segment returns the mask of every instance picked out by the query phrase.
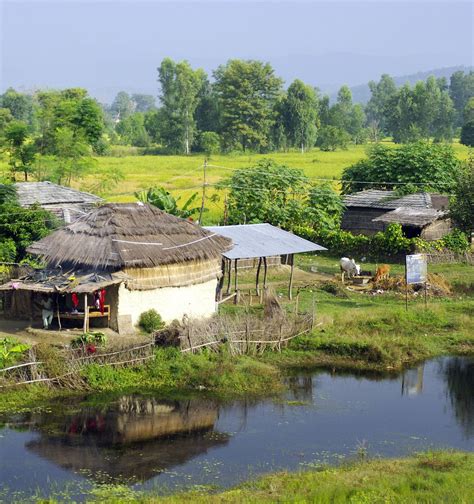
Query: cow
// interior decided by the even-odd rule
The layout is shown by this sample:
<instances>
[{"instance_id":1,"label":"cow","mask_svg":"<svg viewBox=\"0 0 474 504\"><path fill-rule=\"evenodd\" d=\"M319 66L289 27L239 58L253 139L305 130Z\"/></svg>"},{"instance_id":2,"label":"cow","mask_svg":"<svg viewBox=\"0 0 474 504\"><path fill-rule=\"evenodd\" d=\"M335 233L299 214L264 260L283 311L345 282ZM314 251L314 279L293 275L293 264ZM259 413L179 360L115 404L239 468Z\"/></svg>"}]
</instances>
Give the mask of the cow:
<instances>
[{"instance_id":1,"label":"cow","mask_svg":"<svg viewBox=\"0 0 474 504\"><path fill-rule=\"evenodd\" d=\"M356 275L360 275L360 265L356 264L354 259L345 257L340 258L340 263L341 279L344 284L344 275L347 274L347 277L350 278Z\"/></svg>"},{"instance_id":2,"label":"cow","mask_svg":"<svg viewBox=\"0 0 474 504\"><path fill-rule=\"evenodd\" d=\"M374 278L374 282L385 279L389 278L390 272L390 265L386 264L377 267L376 273Z\"/></svg>"}]
</instances>

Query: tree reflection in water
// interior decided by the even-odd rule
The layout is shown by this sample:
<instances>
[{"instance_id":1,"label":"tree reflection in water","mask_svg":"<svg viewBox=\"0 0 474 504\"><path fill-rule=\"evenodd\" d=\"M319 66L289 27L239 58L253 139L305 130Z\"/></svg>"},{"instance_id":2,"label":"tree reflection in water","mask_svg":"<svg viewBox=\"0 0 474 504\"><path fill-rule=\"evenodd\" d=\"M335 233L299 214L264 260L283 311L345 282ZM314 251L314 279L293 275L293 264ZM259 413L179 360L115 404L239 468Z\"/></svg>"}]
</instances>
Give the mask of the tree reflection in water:
<instances>
[{"instance_id":1,"label":"tree reflection in water","mask_svg":"<svg viewBox=\"0 0 474 504\"><path fill-rule=\"evenodd\" d=\"M446 392L450 399L457 421L462 428L464 433L467 438L474 436L474 360L470 360L462 357L452 357L440 362L440 371L446 383Z\"/></svg>"}]
</instances>

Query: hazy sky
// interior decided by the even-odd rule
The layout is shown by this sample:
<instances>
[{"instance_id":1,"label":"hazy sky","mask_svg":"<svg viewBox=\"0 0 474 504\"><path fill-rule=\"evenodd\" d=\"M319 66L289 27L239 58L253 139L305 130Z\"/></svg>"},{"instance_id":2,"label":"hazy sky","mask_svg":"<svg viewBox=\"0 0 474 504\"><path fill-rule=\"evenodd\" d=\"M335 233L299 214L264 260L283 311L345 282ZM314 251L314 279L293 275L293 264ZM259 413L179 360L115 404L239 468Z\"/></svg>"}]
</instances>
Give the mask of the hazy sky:
<instances>
[{"instance_id":1,"label":"hazy sky","mask_svg":"<svg viewBox=\"0 0 474 504\"><path fill-rule=\"evenodd\" d=\"M374 1L370 2L250 1L176 1L172 2L154 1L60 1L42 1L0 0L1 89L11 86L27 89L42 87L85 86L101 100L110 100L119 89L157 94L156 68L164 56L186 60L210 72L230 58L250 58L270 61L278 72L287 82L297 77L326 90L345 83L352 85L366 82L384 72L400 75L447 66L473 64L473 34L474 18L472 2L402 2Z\"/></svg>"}]
</instances>

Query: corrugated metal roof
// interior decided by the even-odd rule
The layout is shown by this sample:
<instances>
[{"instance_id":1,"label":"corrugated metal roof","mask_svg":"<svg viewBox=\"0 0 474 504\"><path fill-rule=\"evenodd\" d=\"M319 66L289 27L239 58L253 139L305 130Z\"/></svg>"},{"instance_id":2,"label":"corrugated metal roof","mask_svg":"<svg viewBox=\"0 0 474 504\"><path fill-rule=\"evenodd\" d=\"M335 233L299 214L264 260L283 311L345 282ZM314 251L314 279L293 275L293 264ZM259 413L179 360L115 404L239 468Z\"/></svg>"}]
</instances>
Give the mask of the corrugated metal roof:
<instances>
[{"instance_id":1,"label":"corrugated metal roof","mask_svg":"<svg viewBox=\"0 0 474 504\"><path fill-rule=\"evenodd\" d=\"M400 207L425 208L433 208L430 194L425 192L421 193L411 194L401 197L397 197L397 195L394 191L372 190L365 190L360 192L345 196L344 203L346 207L366 207L393 210Z\"/></svg>"},{"instance_id":2,"label":"corrugated metal roof","mask_svg":"<svg viewBox=\"0 0 474 504\"><path fill-rule=\"evenodd\" d=\"M418 227L423 227L446 215L446 212L439 211L435 209L427 208L415 208L401 207L385 213L380 216L373 219L374 222L377 221L388 223L398 223L404 225L410 225Z\"/></svg>"},{"instance_id":3,"label":"corrugated metal roof","mask_svg":"<svg viewBox=\"0 0 474 504\"><path fill-rule=\"evenodd\" d=\"M64 204L72 204L76 203L89 204L94 204L103 200L100 197L73 189L68 187L61 186L48 181L43 182L23 182L15 183L18 201L21 206L27 207L37 203L41 206Z\"/></svg>"},{"instance_id":4,"label":"corrugated metal roof","mask_svg":"<svg viewBox=\"0 0 474 504\"><path fill-rule=\"evenodd\" d=\"M328 249L267 223L260 224L235 225L227 226L211 226L204 228L231 239L234 245L231 250L223 253L224 257L231 259L241 259L265 257L316 251L323 251Z\"/></svg>"}]
</instances>

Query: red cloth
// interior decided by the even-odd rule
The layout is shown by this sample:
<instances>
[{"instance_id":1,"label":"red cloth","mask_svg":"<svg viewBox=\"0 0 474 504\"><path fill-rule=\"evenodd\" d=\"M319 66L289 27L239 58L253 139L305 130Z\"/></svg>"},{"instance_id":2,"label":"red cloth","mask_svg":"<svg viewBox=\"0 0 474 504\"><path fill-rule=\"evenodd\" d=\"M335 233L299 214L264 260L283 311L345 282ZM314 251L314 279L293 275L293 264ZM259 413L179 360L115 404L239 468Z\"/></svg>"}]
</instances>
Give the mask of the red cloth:
<instances>
[{"instance_id":1,"label":"red cloth","mask_svg":"<svg viewBox=\"0 0 474 504\"><path fill-rule=\"evenodd\" d=\"M102 315L104 314L105 302L105 296L106 292L105 289L101 289L99 293L99 297L100 311Z\"/></svg>"},{"instance_id":2,"label":"red cloth","mask_svg":"<svg viewBox=\"0 0 474 504\"><path fill-rule=\"evenodd\" d=\"M77 308L79 304L79 298L77 294L76 293L72 293L72 301L73 307L77 309Z\"/></svg>"}]
</instances>

